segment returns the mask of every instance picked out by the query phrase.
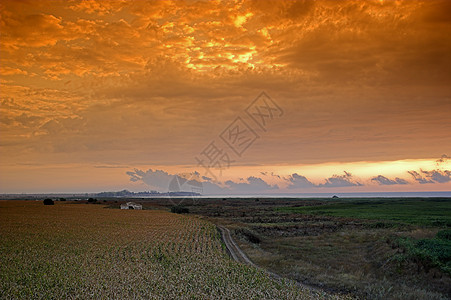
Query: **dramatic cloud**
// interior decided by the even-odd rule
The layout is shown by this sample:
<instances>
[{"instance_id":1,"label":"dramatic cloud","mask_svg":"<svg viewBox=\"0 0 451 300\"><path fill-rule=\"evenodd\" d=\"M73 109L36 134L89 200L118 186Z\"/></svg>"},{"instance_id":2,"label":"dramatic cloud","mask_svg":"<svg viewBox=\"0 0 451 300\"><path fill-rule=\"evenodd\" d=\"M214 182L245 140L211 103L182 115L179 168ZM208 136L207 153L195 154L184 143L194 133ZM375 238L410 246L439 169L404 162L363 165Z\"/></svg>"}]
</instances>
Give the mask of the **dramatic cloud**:
<instances>
[{"instance_id":1,"label":"dramatic cloud","mask_svg":"<svg viewBox=\"0 0 451 300\"><path fill-rule=\"evenodd\" d=\"M408 172L415 180L421 184L434 183L434 181L427 179L422 176L416 171L408 171Z\"/></svg>"},{"instance_id":2,"label":"dramatic cloud","mask_svg":"<svg viewBox=\"0 0 451 300\"><path fill-rule=\"evenodd\" d=\"M288 189L305 188L315 187L315 184L314 184L308 180L305 176L300 175L296 173L294 173L288 178L289 184L287 187Z\"/></svg>"},{"instance_id":3,"label":"dramatic cloud","mask_svg":"<svg viewBox=\"0 0 451 300\"><path fill-rule=\"evenodd\" d=\"M162 170L154 170L150 169L146 171L135 169L136 170L126 172L126 174L130 176L130 181L135 182L141 181L154 189L161 191L195 191L207 194L213 194L235 192L252 193L266 192L266 191L278 189L278 185L270 185L260 178L251 176L241 182L237 182L230 180L226 181L222 186L220 183L213 182L210 178L202 176L197 172L182 174L170 174Z\"/></svg>"},{"instance_id":4,"label":"dramatic cloud","mask_svg":"<svg viewBox=\"0 0 451 300\"><path fill-rule=\"evenodd\" d=\"M250 176L245 179L241 178L237 180L228 180L224 182L215 182L212 179L197 172L182 174L171 174L161 170L154 170L150 169L146 171L135 169L136 170L127 172L132 182L141 181L151 187L161 191L167 191L168 189L175 192L175 189L170 187L171 183L176 180L178 185L183 185L185 189L196 188L202 188L202 193L207 194L242 193L263 193L276 190L283 191L288 191L296 189L308 189L312 191L319 188L338 188L364 186L364 184L354 178L352 174L345 171L343 175L336 175L323 179L323 183L315 184L305 176L295 173L285 177L269 172L258 172L264 176L269 176L272 180L276 180L278 184L270 184L262 178L254 176ZM451 171L441 171L437 170L427 171L421 170L420 173L416 171L408 171L419 184L433 183L446 183L451 181ZM413 184L406 180L398 177L391 179L382 175L369 177L369 180L382 186L399 185Z\"/></svg>"},{"instance_id":5,"label":"dramatic cloud","mask_svg":"<svg viewBox=\"0 0 451 300\"><path fill-rule=\"evenodd\" d=\"M1 151L16 156L31 148L40 156L46 156L49 151L75 150L68 158L98 162L97 149L104 149L104 159L121 163L124 144L133 145L135 149L149 149L154 160L161 162L187 163L187 154L195 152L200 139L207 136L209 127L224 127L247 100L251 101L264 87L289 113L284 117L286 126L279 125L276 141L262 140L262 150L250 163L272 162L277 163L312 162L323 161L327 158L336 161L394 159L424 157L430 153L435 140L448 141L443 138L450 129L447 123L438 124L435 120L444 119L449 108L449 90L440 82L449 79L451 44L445 33L451 22L443 14L450 6L446 1L343 1L339 2L321 1L222 1L220 7L216 2L144 1L92 1L54 2L47 1L3 1L1 9L2 40L1 75L9 82L2 86L2 101L11 100L18 104L14 111L1 106L2 121L1 128L12 142ZM41 130L40 126L49 121L59 122L63 114L83 120L77 132ZM41 118L25 127L13 119L22 114ZM147 153L129 149L131 157L143 162ZM411 141L418 140L420 136L435 139L411 148ZM385 144L391 148L392 157L380 157ZM424 89L403 88L420 80ZM405 105L414 94L419 100ZM290 147L277 147L290 139ZM78 141L75 145L64 147L69 141ZM388 93L380 85L392 87ZM191 132L192 138L185 139L186 132ZM396 143L401 135L404 143ZM427 132L436 132L433 138Z\"/></svg>"},{"instance_id":6,"label":"dramatic cloud","mask_svg":"<svg viewBox=\"0 0 451 300\"><path fill-rule=\"evenodd\" d=\"M451 78L450 0L391 1L253 1L122 1L93 0L87 1L26 1L4 0L0 4L1 43L0 70L1 91L0 100L0 167L5 167L2 179L5 190L16 183L21 174L16 167L21 164L58 164L65 167L87 165L166 166L186 166L194 163L194 157L252 102L264 89L286 113L267 132L257 129L262 138L241 157L234 157L237 167L274 165L287 166L328 163L394 161L409 159L428 159L451 148L449 113L451 107L449 83ZM345 175L335 175L318 186L324 187L360 185ZM418 181L446 182L448 174L437 165L438 173L419 173ZM294 176L292 169L282 175L290 177L289 188L314 187L301 175ZM248 189L245 184L267 188L257 180L239 182L235 177L233 188ZM272 183L280 179L267 173L262 178ZM449 157L445 156L438 162L442 167ZM380 173L390 179L398 175ZM101 175L92 173L92 181ZM420 170L415 166L408 170Z\"/></svg>"},{"instance_id":7,"label":"dramatic cloud","mask_svg":"<svg viewBox=\"0 0 451 300\"><path fill-rule=\"evenodd\" d=\"M129 171L125 173L130 176L130 181L135 182L141 181L153 188L154 188L160 191L167 190L169 186L169 182L173 179L174 175L169 174L162 170L155 170L150 169L146 171L139 170L138 168L133 171Z\"/></svg>"},{"instance_id":8,"label":"dramatic cloud","mask_svg":"<svg viewBox=\"0 0 451 300\"><path fill-rule=\"evenodd\" d=\"M408 184L408 181L404 180L406 179L399 178L397 177L393 180L381 175L379 175L370 179L373 181L381 185L391 185L402 184L400 185Z\"/></svg>"},{"instance_id":9,"label":"dramatic cloud","mask_svg":"<svg viewBox=\"0 0 451 300\"><path fill-rule=\"evenodd\" d=\"M318 187L323 187L334 188L341 187L360 186L364 186L361 183L354 180L351 174L345 171L344 173L346 174L342 175L334 175L331 177L326 179L326 182L318 185Z\"/></svg>"},{"instance_id":10,"label":"dramatic cloud","mask_svg":"<svg viewBox=\"0 0 451 300\"><path fill-rule=\"evenodd\" d=\"M429 178L433 181L439 183L443 183L450 182L451 180L451 171L446 170L444 171L439 170L425 171L422 170L421 172L428 178Z\"/></svg>"},{"instance_id":11,"label":"dramatic cloud","mask_svg":"<svg viewBox=\"0 0 451 300\"><path fill-rule=\"evenodd\" d=\"M439 158L436 162L438 166L439 165L447 163L450 159L450 157L445 154L443 154L440 159Z\"/></svg>"},{"instance_id":12,"label":"dramatic cloud","mask_svg":"<svg viewBox=\"0 0 451 300\"><path fill-rule=\"evenodd\" d=\"M441 171L443 170L434 170L428 171L420 170L421 173L420 173L416 171L408 171L408 172L415 180L421 184L434 183L446 183L451 181L451 171L447 170Z\"/></svg>"},{"instance_id":13,"label":"dramatic cloud","mask_svg":"<svg viewBox=\"0 0 451 300\"><path fill-rule=\"evenodd\" d=\"M251 176L252 177L248 177L246 182L239 182L237 183L230 180L225 182L225 184L229 187L231 191L236 192L264 192L270 190L278 189L278 185L270 185L260 178Z\"/></svg>"}]
</instances>

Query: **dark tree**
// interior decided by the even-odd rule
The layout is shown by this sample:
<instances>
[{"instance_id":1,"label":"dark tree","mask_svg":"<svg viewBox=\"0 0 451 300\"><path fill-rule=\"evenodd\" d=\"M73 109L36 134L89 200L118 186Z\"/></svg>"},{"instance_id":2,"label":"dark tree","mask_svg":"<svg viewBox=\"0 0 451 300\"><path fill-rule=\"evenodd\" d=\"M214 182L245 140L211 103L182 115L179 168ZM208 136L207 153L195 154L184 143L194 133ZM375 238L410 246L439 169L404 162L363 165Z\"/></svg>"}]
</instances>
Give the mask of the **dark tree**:
<instances>
[{"instance_id":1,"label":"dark tree","mask_svg":"<svg viewBox=\"0 0 451 300\"><path fill-rule=\"evenodd\" d=\"M54 205L54 201L51 199L48 198L43 201L44 205Z\"/></svg>"},{"instance_id":2,"label":"dark tree","mask_svg":"<svg viewBox=\"0 0 451 300\"><path fill-rule=\"evenodd\" d=\"M180 214L189 213L189 209L187 207L179 206L175 206L171 207L171 213L176 213Z\"/></svg>"}]
</instances>

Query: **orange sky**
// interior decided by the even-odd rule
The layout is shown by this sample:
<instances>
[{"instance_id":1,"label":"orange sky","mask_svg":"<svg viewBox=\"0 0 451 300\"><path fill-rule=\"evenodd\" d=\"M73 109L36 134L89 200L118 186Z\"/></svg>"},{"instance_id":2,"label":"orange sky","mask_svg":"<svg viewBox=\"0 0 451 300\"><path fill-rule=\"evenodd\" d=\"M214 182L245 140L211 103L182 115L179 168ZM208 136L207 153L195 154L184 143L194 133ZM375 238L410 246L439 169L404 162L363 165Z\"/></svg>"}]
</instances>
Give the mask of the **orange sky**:
<instances>
[{"instance_id":1,"label":"orange sky","mask_svg":"<svg viewBox=\"0 0 451 300\"><path fill-rule=\"evenodd\" d=\"M447 154L451 156L451 1L332 1L21 1L1 1L0 110L0 193L38 192L73 192L130 189L167 191L167 181L173 174L196 172L208 191L228 192L423 191L451 191L451 169ZM219 135L239 116L257 133L258 137L239 157L224 144ZM212 141L217 141L233 161L230 168L224 169L215 182L195 160ZM284 114L269 120L265 131L245 113L245 109L264 90Z\"/></svg>"}]
</instances>

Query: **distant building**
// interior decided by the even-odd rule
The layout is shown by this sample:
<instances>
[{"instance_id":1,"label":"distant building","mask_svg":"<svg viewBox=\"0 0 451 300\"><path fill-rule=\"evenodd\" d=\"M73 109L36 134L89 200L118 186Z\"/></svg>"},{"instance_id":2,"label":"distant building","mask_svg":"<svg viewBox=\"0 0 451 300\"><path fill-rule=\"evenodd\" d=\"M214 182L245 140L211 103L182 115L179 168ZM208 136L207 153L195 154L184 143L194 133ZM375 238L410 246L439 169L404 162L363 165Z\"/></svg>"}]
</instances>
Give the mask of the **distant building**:
<instances>
[{"instance_id":1,"label":"distant building","mask_svg":"<svg viewBox=\"0 0 451 300\"><path fill-rule=\"evenodd\" d=\"M142 206L143 205L132 202L126 202L128 203L121 204L121 209L131 209L142 210Z\"/></svg>"}]
</instances>

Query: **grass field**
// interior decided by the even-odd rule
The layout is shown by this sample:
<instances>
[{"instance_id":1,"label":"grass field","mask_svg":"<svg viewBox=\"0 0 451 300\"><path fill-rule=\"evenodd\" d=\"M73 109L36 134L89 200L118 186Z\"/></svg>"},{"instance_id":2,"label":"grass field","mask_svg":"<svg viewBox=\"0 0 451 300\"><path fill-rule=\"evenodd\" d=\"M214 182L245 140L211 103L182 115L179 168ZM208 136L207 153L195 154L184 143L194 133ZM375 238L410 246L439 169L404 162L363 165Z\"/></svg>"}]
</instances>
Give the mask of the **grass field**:
<instances>
[{"instance_id":1,"label":"grass field","mask_svg":"<svg viewBox=\"0 0 451 300\"><path fill-rule=\"evenodd\" d=\"M344 200L334 203L317 206L303 207L285 207L279 210L305 214L322 215L341 217L350 217L363 219L386 220L401 222L418 225L451 227L451 201L448 199L390 199L354 200Z\"/></svg>"},{"instance_id":2,"label":"grass field","mask_svg":"<svg viewBox=\"0 0 451 300\"><path fill-rule=\"evenodd\" d=\"M253 262L285 277L331 290L348 292L363 299L451 299L451 254L450 225L451 199L281 199L218 199L204 200L189 206L190 212L202 215L207 219L229 228L238 244Z\"/></svg>"},{"instance_id":3,"label":"grass field","mask_svg":"<svg viewBox=\"0 0 451 300\"><path fill-rule=\"evenodd\" d=\"M304 214L332 216L337 217L346 217L384 221L389 221L389 223L378 222L372 225L381 227L398 226L404 224L410 224L440 229L434 237L416 239L408 236L399 237L393 239L393 244L402 249L404 253L394 256L399 261L413 260L421 263L429 269L436 267L451 276L451 229L451 206L451 201L448 199L400 199L396 200L392 199L388 200L346 200L336 203L310 207L288 207L280 208L280 210Z\"/></svg>"},{"instance_id":4,"label":"grass field","mask_svg":"<svg viewBox=\"0 0 451 300\"><path fill-rule=\"evenodd\" d=\"M260 270L236 263L227 256L214 225L198 218L173 214L165 211L149 210L140 211L108 209L101 205L76 204L58 202L53 206L44 206L42 202L26 201L0 201L0 299L7 299L156 299L312 299L329 297L324 293L307 291L288 281L280 281L272 278Z\"/></svg>"}]
</instances>

